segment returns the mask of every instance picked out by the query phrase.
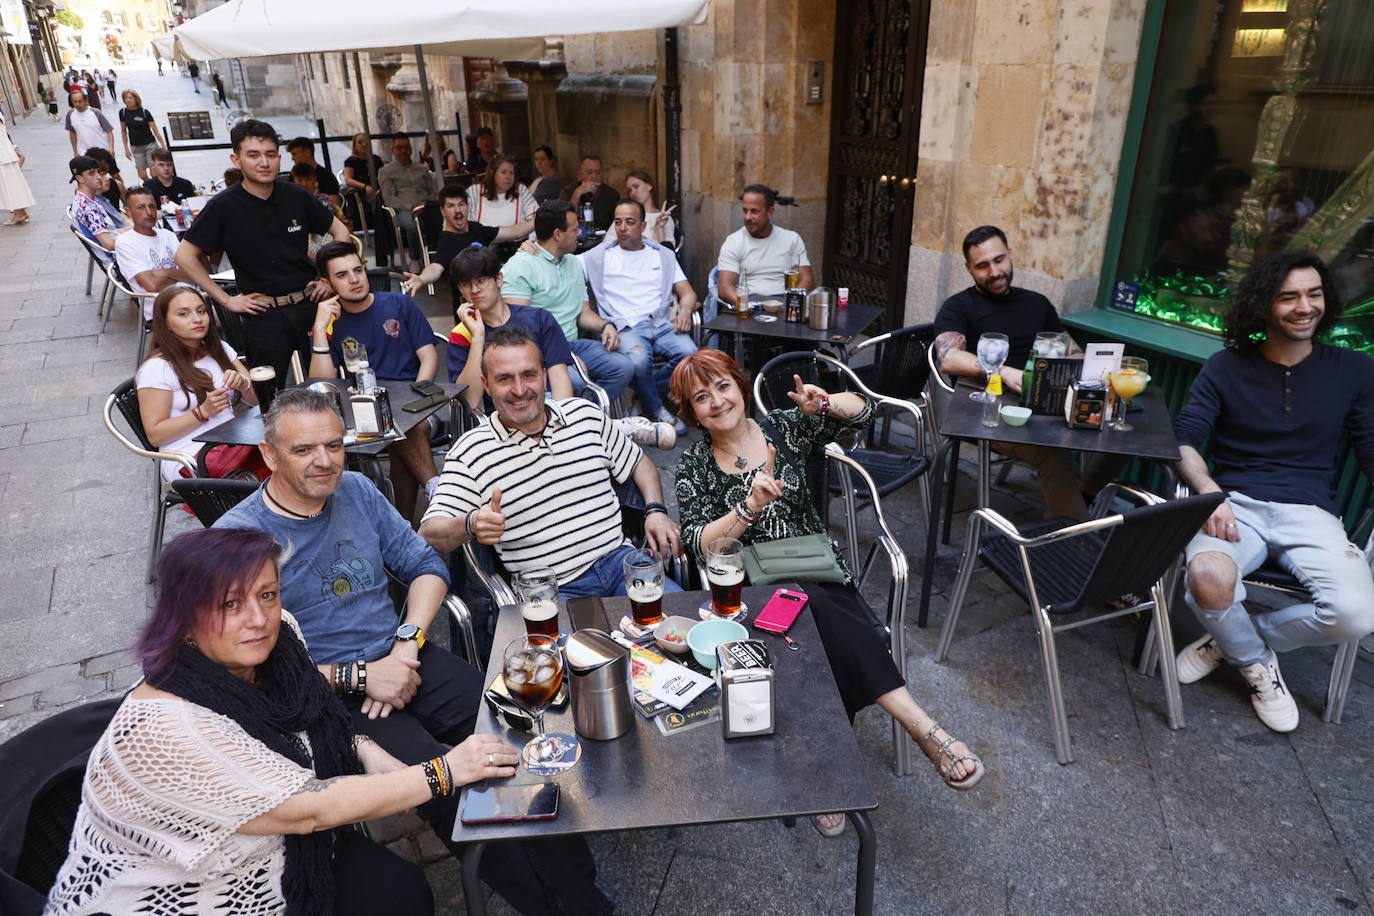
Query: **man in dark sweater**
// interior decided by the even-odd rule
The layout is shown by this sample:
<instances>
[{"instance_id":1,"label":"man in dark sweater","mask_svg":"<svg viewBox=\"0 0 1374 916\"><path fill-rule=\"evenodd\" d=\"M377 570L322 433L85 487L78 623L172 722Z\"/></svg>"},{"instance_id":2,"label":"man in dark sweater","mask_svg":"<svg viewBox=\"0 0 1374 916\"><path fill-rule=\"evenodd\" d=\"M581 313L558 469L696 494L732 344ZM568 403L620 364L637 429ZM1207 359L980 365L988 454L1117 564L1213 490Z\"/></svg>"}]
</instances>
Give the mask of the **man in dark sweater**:
<instances>
[{"instance_id":1,"label":"man in dark sweater","mask_svg":"<svg viewBox=\"0 0 1374 916\"><path fill-rule=\"evenodd\" d=\"M439 202L443 220L443 227L437 242L435 259L419 273L403 272L406 279L403 289L410 295L421 286L435 283L449 270L456 255L474 245L487 246L525 238L533 229L533 219L507 227L490 227L469 219L469 206L464 188L456 184L444 185L439 194ZM462 301L459 291L455 285L452 291L455 316Z\"/></svg>"},{"instance_id":2,"label":"man in dark sweater","mask_svg":"<svg viewBox=\"0 0 1374 916\"><path fill-rule=\"evenodd\" d=\"M1319 257L1302 251L1274 253L1257 264L1242 282L1225 324L1226 348L1209 359L1192 385L1189 402L1174 423L1181 454L1178 474L1197 493L1226 491L1227 497L1187 547L1187 602L1209 633L1179 653L1179 680L1188 684L1209 674L1225 660L1238 667L1252 689L1252 702L1260 720L1274 731L1289 732L1298 724L1298 711L1278 669L1275 653L1303 646L1332 644L1358 639L1374 631L1374 583L1365 553L1349 541L1335 506L1336 455L1342 435L1349 433L1366 476L1374 478L1374 358L1314 340L1341 317L1341 309L1330 275ZM1243 577L1272 556L1309 588L1313 601L1251 616L1245 608ZM1200 452L1211 436L1211 474Z\"/></svg>"},{"instance_id":3,"label":"man in dark sweater","mask_svg":"<svg viewBox=\"0 0 1374 916\"><path fill-rule=\"evenodd\" d=\"M975 352L979 337L987 333L1002 333L1008 336L1009 354L1001 370L1004 392L1020 393L1023 370L1038 331L1064 331L1055 306L1042 294L1012 285L1015 269L1004 232L995 226L985 225L970 231L962 242L966 267L975 284L945 300L934 321L936 357L942 373L981 379L983 374ZM996 450L1035 467L1046 505L1046 517L1084 520L1089 516L1084 493L1094 493L1111 480L1122 465L1122 459L1098 455L1090 459L1083 484L1075 477L1071 451L1037 446L998 444ZM1081 354L1081 349L1071 341L1070 355Z\"/></svg>"}]
</instances>

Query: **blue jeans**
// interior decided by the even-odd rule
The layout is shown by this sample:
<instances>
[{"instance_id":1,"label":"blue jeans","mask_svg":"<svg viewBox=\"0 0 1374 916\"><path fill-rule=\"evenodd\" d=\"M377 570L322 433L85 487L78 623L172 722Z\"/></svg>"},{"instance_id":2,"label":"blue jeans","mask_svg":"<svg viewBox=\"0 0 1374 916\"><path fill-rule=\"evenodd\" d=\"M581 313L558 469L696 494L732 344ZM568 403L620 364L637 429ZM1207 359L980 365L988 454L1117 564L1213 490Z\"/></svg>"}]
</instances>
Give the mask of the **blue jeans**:
<instances>
[{"instance_id":1,"label":"blue jeans","mask_svg":"<svg viewBox=\"0 0 1374 916\"><path fill-rule=\"evenodd\" d=\"M1302 646L1332 644L1360 638L1374 631L1374 578L1363 552L1350 542L1339 518L1316 506L1259 501L1235 492L1228 494L1241 539L1237 542L1214 538L1199 531L1184 551L1189 563L1200 554L1213 551L1231 557L1239 571L1232 604L1222 611L1200 607L1189 588L1185 596L1187 603L1233 665L1242 666L1268 660L1270 650L1285 651ZM1313 601L1251 616L1243 605L1246 591L1241 578L1264 564L1270 554L1311 592Z\"/></svg>"},{"instance_id":2,"label":"blue jeans","mask_svg":"<svg viewBox=\"0 0 1374 916\"><path fill-rule=\"evenodd\" d=\"M591 380L603 388L612 401L617 400L628 387L634 372L634 365L629 356L620 351L608 351L599 340L579 339L569 342L571 350L585 363ZM569 373L575 393L581 394L585 387L583 380L575 365L569 367Z\"/></svg>"},{"instance_id":3,"label":"blue jeans","mask_svg":"<svg viewBox=\"0 0 1374 916\"><path fill-rule=\"evenodd\" d=\"M643 414L651 419L655 419L664 406L664 399L672 371L683 358L696 352L698 348L689 334L676 332L671 322L663 322L656 325L647 320L620 332L621 350L629 356L634 366L633 386ZM665 365L656 371L654 367L654 356L666 357Z\"/></svg>"},{"instance_id":4,"label":"blue jeans","mask_svg":"<svg viewBox=\"0 0 1374 916\"><path fill-rule=\"evenodd\" d=\"M564 599L592 596L609 597L626 595L623 565L625 557L638 551L633 545L625 544L600 558L578 577L559 586L559 596ZM670 577L665 577L665 592L680 592L684 590Z\"/></svg>"}]
</instances>

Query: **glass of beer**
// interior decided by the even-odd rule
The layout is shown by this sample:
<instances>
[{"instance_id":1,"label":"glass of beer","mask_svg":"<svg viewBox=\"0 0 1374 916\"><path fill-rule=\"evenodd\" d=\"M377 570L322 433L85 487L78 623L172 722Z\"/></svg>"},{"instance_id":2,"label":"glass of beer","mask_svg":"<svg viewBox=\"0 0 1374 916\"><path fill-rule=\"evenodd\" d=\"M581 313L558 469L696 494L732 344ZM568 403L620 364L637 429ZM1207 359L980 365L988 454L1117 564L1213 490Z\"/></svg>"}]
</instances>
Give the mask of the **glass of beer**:
<instances>
[{"instance_id":1,"label":"glass of beer","mask_svg":"<svg viewBox=\"0 0 1374 916\"><path fill-rule=\"evenodd\" d=\"M665 574L661 557L649 549L635 551L624 558L623 567L626 593L630 601L632 622L641 629L650 629L663 620L662 599L665 588Z\"/></svg>"},{"instance_id":2,"label":"glass of beer","mask_svg":"<svg viewBox=\"0 0 1374 916\"><path fill-rule=\"evenodd\" d=\"M743 608L741 597L745 572L742 542L733 538L724 537L713 540L706 547L706 574L711 594L711 611L719 617L736 617Z\"/></svg>"},{"instance_id":3,"label":"glass of beer","mask_svg":"<svg viewBox=\"0 0 1374 916\"><path fill-rule=\"evenodd\" d=\"M514 586L520 602L520 607L527 634L548 636L556 640L560 635L558 616L558 606L559 598L556 575L552 569L538 568L515 573Z\"/></svg>"},{"instance_id":4,"label":"glass of beer","mask_svg":"<svg viewBox=\"0 0 1374 916\"><path fill-rule=\"evenodd\" d=\"M560 735L547 736L544 727L544 713L558 693L564 679L564 666L556 639L545 635L528 635L511 640L503 652L503 678L511 697L535 718L536 736L523 748L522 757L527 769L538 772L539 768L555 765L561 768L567 765L567 755L577 747L576 741Z\"/></svg>"},{"instance_id":5,"label":"glass of beer","mask_svg":"<svg viewBox=\"0 0 1374 916\"><path fill-rule=\"evenodd\" d=\"M269 410L277 392L277 381L276 370L271 366L256 366L249 369L249 378L258 400L258 404L262 415L265 416Z\"/></svg>"},{"instance_id":6,"label":"glass of beer","mask_svg":"<svg viewBox=\"0 0 1374 916\"><path fill-rule=\"evenodd\" d=\"M368 360L368 355L364 344L353 338L345 338L341 343L341 349L346 371L354 375Z\"/></svg>"},{"instance_id":7,"label":"glass of beer","mask_svg":"<svg viewBox=\"0 0 1374 916\"><path fill-rule=\"evenodd\" d=\"M1130 431L1135 428L1127 422L1126 416L1131 400L1143 392L1149 380L1147 359L1136 357L1121 357L1119 368L1108 373L1109 381L1113 391L1121 401L1118 414L1107 427L1115 431Z\"/></svg>"},{"instance_id":8,"label":"glass of beer","mask_svg":"<svg viewBox=\"0 0 1374 916\"><path fill-rule=\"evenodd\" d=\"M784 276L785 282L785 289L790 290L798 287L800 276L800 267L797 265L793 265L787 269Z\"/></svg>"}]
</instances>

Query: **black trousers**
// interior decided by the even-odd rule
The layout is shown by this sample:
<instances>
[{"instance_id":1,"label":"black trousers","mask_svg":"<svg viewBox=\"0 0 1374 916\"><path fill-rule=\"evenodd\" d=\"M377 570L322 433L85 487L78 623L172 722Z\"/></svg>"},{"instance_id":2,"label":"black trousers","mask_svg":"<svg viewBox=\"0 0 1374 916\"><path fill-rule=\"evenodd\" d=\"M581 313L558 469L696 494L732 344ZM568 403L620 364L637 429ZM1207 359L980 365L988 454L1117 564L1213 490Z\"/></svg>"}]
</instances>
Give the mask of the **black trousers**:
<instances>
[{"instance_id":1,"label":"black trousers","mask_svg":"<svg viewBox=\"0 0 1374 916\"><path fill-rule=\"evenodd\" d=\"M481 701L483 678L479 670L440 647L428 644L419 652L421 685L412 702L385 718L369 719L360 712L360 698L346 698L355 732L369 736L400 761L412 765L434 758L472 734ZM596 914L608 911L611 904L595 885L596 867L586 843L579 837L530 841L490 843L482 854L481 878L518 911L525 914ZM464 847L450 840L458 812L458 796L432 800L416 809L457 857Z\"/></svg>"},{"instance_id":2,"label":"black trousers","mask_svg":"<svg viewBox=\"0 0 1374 916\"><path fill-rule=\"evenodd\" d=\"M810 608L843 703L851 723L858 712L870 705L880 696L905 685L905 679L891 655L879 621L853 585L815 582L802 584L810 599Z\"/></svg>"},{"instance_id":3,"label":"black trousers","mask_svg":"<svg viewBox=\"0 0 1374 916\"><path fill-rule=\"evenodd\" d=\"M272 308L258 314L242 314L247 353L246 360L247 367L270 365L276 370L279 387L285 387L291 354L298 351L301 355L302 368L308 375L310 336L317 305L307 298L291 305Z\"/></svg>"},{"instance_id":4,"label":"black trousers","mask_svg":"<svg viewBox=\"0 0 1374 916\"><path fill-rule=\"evenodd\" d=\"M434 909L433 895L422 869L348 827L338 831L334 852L335 916L374 916L384 913L394 916L432 916Z\"/></svg>"}]
</instances>

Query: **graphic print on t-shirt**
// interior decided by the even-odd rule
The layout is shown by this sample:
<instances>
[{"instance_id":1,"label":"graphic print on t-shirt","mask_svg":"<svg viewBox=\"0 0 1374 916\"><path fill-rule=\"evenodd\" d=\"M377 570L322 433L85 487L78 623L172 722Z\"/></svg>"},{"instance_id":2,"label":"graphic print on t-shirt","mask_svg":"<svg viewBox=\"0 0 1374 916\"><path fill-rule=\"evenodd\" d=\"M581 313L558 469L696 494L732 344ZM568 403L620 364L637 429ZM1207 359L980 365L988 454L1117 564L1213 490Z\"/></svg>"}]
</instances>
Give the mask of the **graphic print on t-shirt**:
<instances>
[{"instance_id":1,"label":"graphic print on t-shirt","mask_svg":"<svg viewBox=\"0 0 1374 916\"><path fill-rule=\"evenodd\" d=\"M398 319L394 318L388 318L383 322L382 327L385 334L390 337L395 338L399 338L400 332L400 323Z\"/></svg>"},{"instance_id":2,"label":"graphic print on t-shirt","mask_svg":"<svg viewBox=\"0 0 1374 916\"><path fill-rule=\"evenodd\" d=\"M351 540L340 540L335 544L335 559L327 568L320 568L319 562L313 559L309 561L308 568L321 578L321 594L325 600L350 594L355 591L363 591L377 583L376 570L371 560L364 556L346 556L357 550Z\"/></svg>"}]
</instances>

